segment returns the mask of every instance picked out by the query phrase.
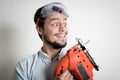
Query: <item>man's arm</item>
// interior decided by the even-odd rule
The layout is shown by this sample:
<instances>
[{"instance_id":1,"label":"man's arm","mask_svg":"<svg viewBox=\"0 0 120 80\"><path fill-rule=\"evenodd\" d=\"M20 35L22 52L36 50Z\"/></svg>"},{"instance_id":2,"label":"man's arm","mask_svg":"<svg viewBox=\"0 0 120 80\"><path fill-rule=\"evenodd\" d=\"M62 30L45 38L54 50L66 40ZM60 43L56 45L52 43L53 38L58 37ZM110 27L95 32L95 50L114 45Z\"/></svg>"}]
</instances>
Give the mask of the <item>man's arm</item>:
<instances>
[{"instance_id":1,"label":"man's arm","mask_svg":"<svg viewBox=\"0 0 120 80\"><path fill-rule=\"evenodd\" d=\"M26 72L25 65L23 65L20 61L16 66L14 73L13 80L28 80Z\"/></svg>"}]
</instances>

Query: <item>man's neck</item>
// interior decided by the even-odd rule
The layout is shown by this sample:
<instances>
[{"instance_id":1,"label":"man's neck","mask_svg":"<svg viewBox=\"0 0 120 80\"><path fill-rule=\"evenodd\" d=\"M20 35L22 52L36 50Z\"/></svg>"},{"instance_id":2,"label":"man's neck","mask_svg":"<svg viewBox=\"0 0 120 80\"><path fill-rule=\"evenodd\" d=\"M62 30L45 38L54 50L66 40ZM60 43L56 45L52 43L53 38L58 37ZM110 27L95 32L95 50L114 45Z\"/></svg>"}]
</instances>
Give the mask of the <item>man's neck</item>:
<instances>
[{"instance_id":1,"label":"man's neck","mask_svg":"<svg viewBox=\"0 0 120 80\"><path fill-rule=\"evenodd\" d=\"M61 48L59 49L54 49L53 47L49 46L43 46L42 51L43 49L43 52L47 53L51 58L52 59L53 59L58 55L61 50Z\"/></svg>"}]
</instances>

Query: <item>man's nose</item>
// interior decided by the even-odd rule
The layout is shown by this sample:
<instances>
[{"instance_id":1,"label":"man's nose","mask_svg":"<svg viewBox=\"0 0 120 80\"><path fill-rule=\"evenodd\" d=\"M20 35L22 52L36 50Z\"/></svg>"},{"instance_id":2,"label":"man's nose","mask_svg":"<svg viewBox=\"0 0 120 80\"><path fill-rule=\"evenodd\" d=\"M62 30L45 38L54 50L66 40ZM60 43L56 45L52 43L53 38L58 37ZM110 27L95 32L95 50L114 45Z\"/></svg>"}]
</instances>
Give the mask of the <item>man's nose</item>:
<instances>
[{"instance_id":1,"label":"man's nose","mask_svg":"<svg viewBox=\"0 0 120 80\"><path fill-rule=\"evenodd\" d=\"M64 32L66 29L66 25L65 27L62 23L59 27L59 31Z\"/></svg>"}]
</instances>

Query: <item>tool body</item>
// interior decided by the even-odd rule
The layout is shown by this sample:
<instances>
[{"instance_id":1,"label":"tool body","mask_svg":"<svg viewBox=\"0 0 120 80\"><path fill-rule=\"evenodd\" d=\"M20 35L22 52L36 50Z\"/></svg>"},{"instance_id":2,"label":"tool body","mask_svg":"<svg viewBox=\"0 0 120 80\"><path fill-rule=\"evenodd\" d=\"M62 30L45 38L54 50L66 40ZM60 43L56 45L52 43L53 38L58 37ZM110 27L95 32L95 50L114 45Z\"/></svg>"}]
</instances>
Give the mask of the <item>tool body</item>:
<instances>
[{"instance_id":1,"label":"tool body","mask_svg":"<svg viewBox=\"0 0 120 80\"><path fill-rule=\"evenodd\" d=\"M78 44L75 45L67 51L66 55L59 61L56 67L55 71L55 75L58 76L64 72L64 71L68 69L74 77L75 80L93 80L93 71L94 67L97 71L99 70L98 66L93 59L89 53L86 49L85 47L80 40L80 39L77 38Z\"/></svg>"}]
</instances>

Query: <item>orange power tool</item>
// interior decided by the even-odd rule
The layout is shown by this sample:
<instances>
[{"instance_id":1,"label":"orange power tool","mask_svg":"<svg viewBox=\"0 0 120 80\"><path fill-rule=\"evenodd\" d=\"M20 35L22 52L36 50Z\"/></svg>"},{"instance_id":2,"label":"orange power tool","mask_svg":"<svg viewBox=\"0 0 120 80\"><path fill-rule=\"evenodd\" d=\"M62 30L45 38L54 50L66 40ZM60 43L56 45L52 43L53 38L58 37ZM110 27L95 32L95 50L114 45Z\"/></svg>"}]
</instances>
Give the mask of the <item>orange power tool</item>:
<instances>
[{"instance_id":1,"label":"orange power tool","mask_svg":"<svg viewBox=\"0 0 120 80\"><path fill-rule=\"evenodd\" d=\"M86 49L84 45L82 44L81 40L77 38L78 44L77 44L68 50L66 54L58 63L55 69L55 75L58 76L64 72L64 71L68 69L73 76L74 78L74 80L93 80L93 71L92 71L94 67L97 71L99 71L99 67L98 66L93 59L89 53Z\"/></svg>"}]
</instances>

